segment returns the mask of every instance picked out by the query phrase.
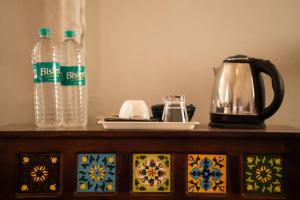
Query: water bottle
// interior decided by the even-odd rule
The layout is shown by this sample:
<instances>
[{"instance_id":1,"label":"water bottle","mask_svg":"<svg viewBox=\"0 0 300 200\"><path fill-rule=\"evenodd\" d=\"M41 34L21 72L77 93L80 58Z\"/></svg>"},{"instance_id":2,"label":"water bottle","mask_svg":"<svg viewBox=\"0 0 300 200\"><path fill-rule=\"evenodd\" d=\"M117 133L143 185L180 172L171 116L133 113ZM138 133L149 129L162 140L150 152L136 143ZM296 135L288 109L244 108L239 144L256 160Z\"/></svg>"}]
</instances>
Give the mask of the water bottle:
<instances>
[{"instance_id":1,"label":"water bottle","mask_svg":"<svg viewBox=\"0 0 300 200\"><path fill-rule=\"evenodd\" d=\"M66 30L65 33L65 39L62 45L63 59L61 70L61 79L63 94L63 126L85 126L87 123L87 97L86 78L86 74L82 52L80 45L75 39L75 32L72 30Z\"/></svg>"},{"instance_id":2,"label":"water bottle","mask_svg":"<svg viewBox=\"0 0 300 200\"><path fill-rule=\"evenodd\" d=\"M32 55L32 59L34 79L34 96L35 118L35 122L38 127L57 127L62 125L62 104L61 93L60 72L59 53L58 49L55 45L51 40L50 35L50 28L40 28L39 33L40 37L33 49Z\"/></svg>"}]
</instances>

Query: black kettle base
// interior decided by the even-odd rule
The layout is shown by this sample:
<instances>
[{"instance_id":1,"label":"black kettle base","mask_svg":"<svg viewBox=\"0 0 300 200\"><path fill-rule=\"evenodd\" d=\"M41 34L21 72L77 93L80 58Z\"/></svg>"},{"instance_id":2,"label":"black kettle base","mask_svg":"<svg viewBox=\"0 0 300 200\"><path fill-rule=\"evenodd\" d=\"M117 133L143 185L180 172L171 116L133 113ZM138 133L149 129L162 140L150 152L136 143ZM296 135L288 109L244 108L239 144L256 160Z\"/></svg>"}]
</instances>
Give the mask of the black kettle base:
<instances>
[{"instance_id":1,"label":"black kettle base","mask_svg":"<svg viewBox=\"0 0 300 200\"><path fill-rule=\"evenodd\" d=\"M253 124L234 123L228 123L210 122L209 125L210 127L217 128L235 129L265 129L266 127L265 123Z\"/></svg>"},{"instance_id":2,"label":"black kettle base","mask_svg":"<svg viewBox=\"0 0 300 200\"><path fill-rule=\"evenodd\" d=\"M218 128L222 128L241 129L264 129L267 127L266 126L263 120L260 120L257 116L249 115L234 115L222 114L210 113L210 121L211 119L209 126Z\"/></svg>"}]
</instances>

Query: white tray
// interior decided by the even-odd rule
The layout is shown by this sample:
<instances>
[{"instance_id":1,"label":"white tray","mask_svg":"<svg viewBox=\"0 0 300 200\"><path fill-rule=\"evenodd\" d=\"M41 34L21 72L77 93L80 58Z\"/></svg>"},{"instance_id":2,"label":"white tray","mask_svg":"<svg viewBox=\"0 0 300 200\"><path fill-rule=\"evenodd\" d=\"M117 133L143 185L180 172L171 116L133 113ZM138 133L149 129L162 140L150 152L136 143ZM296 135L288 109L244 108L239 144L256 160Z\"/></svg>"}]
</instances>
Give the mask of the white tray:
<instances>
[{"instance_id":1,"label":"white tray","mask_svg":"<svg viewBox=\"0 0 300 200\"><path fill-rule=\"evenodd\" d=\"M104 129L127 129L146 130L150 130L148 129L155 130L190 130L194 129L195 125L201 124L198 122L188 122L184 123L180 122L119 122L105 121L101 120L97 123L103 125Z\"/></svg>"}]
</instances>

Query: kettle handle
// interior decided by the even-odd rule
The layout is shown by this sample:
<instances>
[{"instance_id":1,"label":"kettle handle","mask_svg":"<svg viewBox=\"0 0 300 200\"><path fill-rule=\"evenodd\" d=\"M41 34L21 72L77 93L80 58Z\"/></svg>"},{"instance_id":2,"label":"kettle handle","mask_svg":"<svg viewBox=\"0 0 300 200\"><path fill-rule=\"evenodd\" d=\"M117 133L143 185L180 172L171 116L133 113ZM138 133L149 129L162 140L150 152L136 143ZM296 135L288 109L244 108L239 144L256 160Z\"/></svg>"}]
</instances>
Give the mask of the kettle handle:
<instances>
[{"instance_id":1,"label":"kettle handle","mask_svg":"<svg viewBox=\"0 0 300 200\"><path fill-rule=\"evenodd\" d=\"M254 68L256 69L258 73L262 72L270 76L272 81L272 86L274 94L274 97L270 105L264 108L263 109L259 114L258 112L258 116L261 120L265 120L271 116L278 110L282 103L284 95L284 85L283 80L281 76L275 67L271 62L267 60L257 59L253 64Z\"/></svg>"}]
</instances>

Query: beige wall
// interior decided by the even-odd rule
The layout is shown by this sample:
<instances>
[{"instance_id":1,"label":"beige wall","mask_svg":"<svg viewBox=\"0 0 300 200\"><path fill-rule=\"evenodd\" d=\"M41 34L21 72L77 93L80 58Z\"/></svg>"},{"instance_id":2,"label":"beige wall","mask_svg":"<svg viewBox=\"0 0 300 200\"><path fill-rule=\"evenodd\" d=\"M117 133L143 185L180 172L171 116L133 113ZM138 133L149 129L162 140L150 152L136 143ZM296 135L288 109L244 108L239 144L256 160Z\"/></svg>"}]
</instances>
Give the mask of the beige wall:
<instances>
[{"instance_id":1,"label":"beige wall","mask_svg":"<svg viewBox=\"0 0 300 200\"><path fill-rule=\"evenodd\" d=\"M153 104L161 103L164 96L170 94L185 94L188 103L193 103L197 108L196 119L202 123L209 123L209 108L213 76L212 67L217 67L225 57L237 54L242 54L269 59L275 64L283 76L285 84L285 97L282 107L271 119L267 120L267 124L286 124L300 127L299 89L300 83L300 1L296 0L230 0L224 1L212 0L89 0L86 3L86 21L87 25L86 46L86 64L88 68L89 100L89 122L94 123L97 115L104 114L117 113L122 102L126 99L144 99L149 106ZM0 87L0 124L15 123L33 123L32 80L30 59L31 49L34 43L37 29L43 22L43 1L7 1L0 1L0 63L2 76ZM272 95L271 88L267 82L268 101ZM55 20L50 18L50 23L56 24ZM56 32L60 32L58 27Z\"/></svg>"},{"instance_id":2,"label":"beige wall","mask_svg":"<svg viewBox=\"0 0 300 200\"><path fill-rule=\"evenodd\" d=\"M45 26L50 27L53 40L58 44L63 40L63 31L68 28L75 29L81 35L81 27L85 22L77 18L80 16L80 8L84 4L84 0L0 0L0 67L1 71L0 88L0 125L6 124L27 123L33 123L34 119L33 108L33 77L31 61L31 51L38 37L38 28ZM65 6L69 10L63 9Z\"/></svg>"}]
</instances>

